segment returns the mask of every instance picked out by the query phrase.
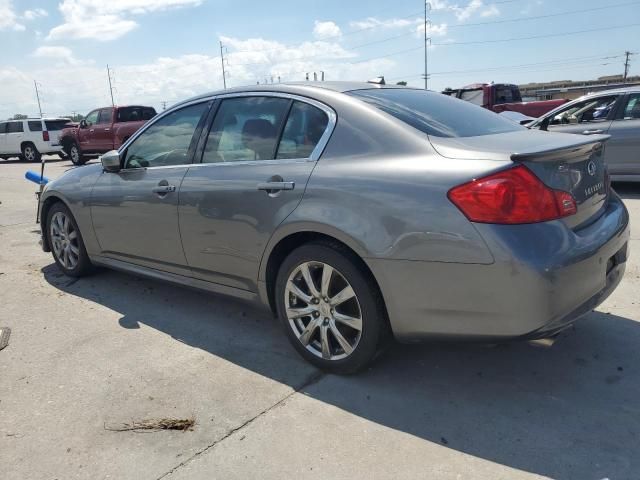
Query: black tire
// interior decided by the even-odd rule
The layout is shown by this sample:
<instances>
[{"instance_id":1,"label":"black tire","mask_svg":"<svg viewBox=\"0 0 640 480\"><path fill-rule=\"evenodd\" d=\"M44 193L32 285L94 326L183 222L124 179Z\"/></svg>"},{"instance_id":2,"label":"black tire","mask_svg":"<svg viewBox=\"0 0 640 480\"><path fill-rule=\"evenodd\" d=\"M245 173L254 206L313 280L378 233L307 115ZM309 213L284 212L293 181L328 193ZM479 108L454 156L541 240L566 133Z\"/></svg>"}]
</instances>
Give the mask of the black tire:
<instances>
[{"instance_id":1,"label":"black tire","mask_svg":"<svg viewBox=\"0 0 640 480\"><path fill-rule=\"evenodd\" d=\"M84 155L77 142L74 141L69 143L66 150L69 157L71 161L74 165L79 166L86 164L87 159Z\"/></svg>"},{"instance_id":2,"label":"black tire","mask_svg":"<svg viewBox=\"0 0 640 480\"><path fill-rule=\"evenodd\" d=\"M73 216L67 206L60 202L56 202L49 210L47 214L46 225L46 232L47 238L54 260L58 267L65 275L73 277L80 277L86 275L92 271L93 266L87 254L80 230ZM54 246L54 240L52 232L52 220L57 213L60 213L66 217L77 234L73 243L78 251L76 264L69 267L64 264L59 257Z\"/></svg>"},{"instance_id":3,"label":"black tire","mask_svg":"<svg viewBox=\"0 0 640 480\"><path fill-rule=\"evenodd\" d=\"M21 148L21 159L30 162L39 162L41 159L41 155L34 144L30 142L25 142Z\"/></svg>"},{"instance_id":4,"label":"black tire","mask_svg":"<svg viewBox=\"0 0 640 480\"><path fill-rule=\"evenodd\" d=\"M358 259L354 258L354 254L339 244L331 242L313 242L302 246L293 251L283 262L277 275L275 289L277 312L287 336L294 347L302 357L319 368L333 373L344 374L354 373L364 368L373 360L387 332L386 323L385 307L377 287L370 275L358 266ZM335 271L339 273L338 280L345 280L352 288L360 311L361 323L360 338L346 358L327 359L315 353L302 343L299 337L299 331L293 330L300 327L295 325L296 320L288 320L285 303L291 301L286 289L289 278L298 268L307 262L325 264L333 268L334 272L332 278L336 278ZM317 326L318 333L311 337L316 344L320 344L320 326ZM324 326L328 321L345 329L344 325L339 325L332 315L330 319L324 318ZM332 343L339 353L341 348L334 334ZM312 280L316 287L320 284L322 280ZM309 314L307 326L314 320ZM342 355L346 354L346 350L342 350ZM294 299L301 298L293 295ZM335 306L336 313L339 307ZM325 315L326 311L319 316Z\"/></svg>"}]
</instances>

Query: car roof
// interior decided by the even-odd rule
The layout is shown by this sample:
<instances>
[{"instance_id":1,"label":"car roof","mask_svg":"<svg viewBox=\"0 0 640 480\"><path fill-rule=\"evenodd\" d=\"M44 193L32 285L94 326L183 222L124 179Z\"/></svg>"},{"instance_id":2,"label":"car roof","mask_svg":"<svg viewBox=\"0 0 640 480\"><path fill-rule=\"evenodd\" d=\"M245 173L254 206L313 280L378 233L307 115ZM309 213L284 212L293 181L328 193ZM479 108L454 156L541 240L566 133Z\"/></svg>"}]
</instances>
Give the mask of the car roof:
<instances>
[{"instance_id":1,"label":"car roof","mask_svg":"<svg viewBox=\"0 0 640 480\"><path fill-rule=\"evenodd\" d=\"M37 121L41 120L48 121L72 121L67 118L59 117L27 117L29 118L19 119L14 119L0 120L0 122L25 121Z\"/></svg>"},{"instance_id":2,"label":"car roof","mask_svg":"<svg viewBox=\"0 0 640 480\"><path fill-rule=\"evenodd\" d=\"M635 85L637 86L623 87L614 89L606 90L600 90L593 92L589 93L580 98L584 98L592 96L600 95L628 93L640 93L640 85Z\"/></svg>"},{"instance_id":3,"label":"car roof","mask_svg":"<svg viewBox=\"0 0 640 480\"><path fill-rule=\"evenodd\" d=\"M208 92L176 103L173 107L199 100L217 95L250 92L269 92L299 94L301 89L310 90L316 89L321 90L328 90L340 93L345 93L350 91L372 89L413 89L409 87L394 85L382 85L373 83L352 81L302 81L298 82L292 82L272 84L251 85Z\"/></svg>"}]
</instances>

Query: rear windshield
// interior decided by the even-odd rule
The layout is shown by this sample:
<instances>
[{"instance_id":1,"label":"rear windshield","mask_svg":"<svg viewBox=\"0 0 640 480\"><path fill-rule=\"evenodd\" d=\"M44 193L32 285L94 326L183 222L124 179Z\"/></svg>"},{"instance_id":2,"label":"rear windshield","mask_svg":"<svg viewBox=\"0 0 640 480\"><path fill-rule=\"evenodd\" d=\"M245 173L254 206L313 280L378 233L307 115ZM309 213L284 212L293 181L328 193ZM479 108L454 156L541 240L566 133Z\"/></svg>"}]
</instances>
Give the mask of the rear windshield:
<instances>
[{"instance_id":1,"label":"rear windshield","mask_svg":"<svg viewBox=\"0 0 640 480\"><path fill-rule=\"evenodd\" d=\"M134 106L130 107L123 107L118 109L117 118L117 122L125 122L134 121L149 120L156 115L156 111L151 107L145 107Z\"/></svg>"},{"instance_id":2,"label":"rear windshield","mask_svg":"<svg viewBox=\"0 0 640 480\"><path fill-rule=\"evenodd\" d=\"M70 122L70 120L46 120L45 123L46 126L48 131L58 131L63 129L66 124Z\"/></svg>"},{"instance_id":3,"label":"rear windshield","mask_svg":"<svg viewBox=\"0 0 640 480\"><path fill-rule=\"evenodd\" d=\"M452 97L438 93L415 89L371 89L347 92L351 95L370 104L427 134L440 137L469 137L503 133L521 130L525 128L486 109Z\"/></svg>"}]
</instances>

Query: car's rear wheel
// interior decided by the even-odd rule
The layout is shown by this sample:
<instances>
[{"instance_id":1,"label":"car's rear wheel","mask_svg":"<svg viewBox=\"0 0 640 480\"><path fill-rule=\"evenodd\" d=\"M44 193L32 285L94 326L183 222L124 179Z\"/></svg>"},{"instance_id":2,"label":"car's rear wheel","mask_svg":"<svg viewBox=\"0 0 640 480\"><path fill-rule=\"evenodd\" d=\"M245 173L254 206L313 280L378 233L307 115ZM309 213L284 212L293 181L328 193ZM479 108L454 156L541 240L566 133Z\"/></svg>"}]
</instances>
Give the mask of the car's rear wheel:
<instances>
[{"instance_id":1,"label":"car's rear wheel","mask_svg":"<svg viewBox=\"0 0 640 480\"><path fill-rule=\"evenodd\" d=\"M29 162L35 162L40 161L41 155L33 143L28 142L23 144L21 149L22 157L25 160Z\"/></svg>"},{"instance_id":2,"label":"car's rear wheel","mask_svg":"<svg viewBox=\"0 0 640 480\"><path fill-rule=\"evenodd\" d=\"M48 240L55 262L65 275L76 277L83 276L91 271L92 265L85 248L81 233L76 222L68 208L59 201L51 207L48 213L47 218L46 231L48 236Z\"/></svg>"},{"instance_id":3,"label":"car's rear wheel","mask_svg":"<svg viewBox=\"0 0 640 480\"><path fill-rule=\"evenodd\" d=\"M376 286L366 273L361 270L352 254L336 244L326 243L311 243L294 250L284 261L277 276L275 293L278 313L289 339L298 352L308 361L322 369L337 373L353 373L363 368L374 358L385 329L384 309Z\"/></svg>"},{"instance_id":4,"label":"car's rear wheel","mask_svg":"<svg viewBox=\"0 0 640 480\"><path fill-rule=\"evenodd\" d=\"M67 152L73 164L78 166L82 165L86 163L86 159L83 154L80 148L76 142L71 142L68 147Z\"/></svg>"}]
</instances>

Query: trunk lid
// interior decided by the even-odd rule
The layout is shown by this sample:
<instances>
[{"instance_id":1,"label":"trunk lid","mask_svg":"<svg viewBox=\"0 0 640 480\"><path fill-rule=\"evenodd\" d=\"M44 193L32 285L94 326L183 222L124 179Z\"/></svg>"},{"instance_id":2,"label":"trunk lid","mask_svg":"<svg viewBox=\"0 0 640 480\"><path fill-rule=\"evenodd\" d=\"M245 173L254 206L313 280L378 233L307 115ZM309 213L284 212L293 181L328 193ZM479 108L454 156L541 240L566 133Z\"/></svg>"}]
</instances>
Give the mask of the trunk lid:
<instances>
[{"instance_id":1,"label":"trunk lid","mask_svg":"<svg viewBox=\"0 0 640 480\"><path fill-rule=\"evenodd\" d=\"M609 136L605 135L595 135L587 136L524 130L502 134L473 137L448 138L429 136L431 143L439 154L448 158L462 159L509 160L516 164L523 164L549 187L571 193L577 204L577 213L562 220L571 228L578 228L595 220L606 206L609 192L604 156L604 145Z\"/></svg>"}]
</instances>

